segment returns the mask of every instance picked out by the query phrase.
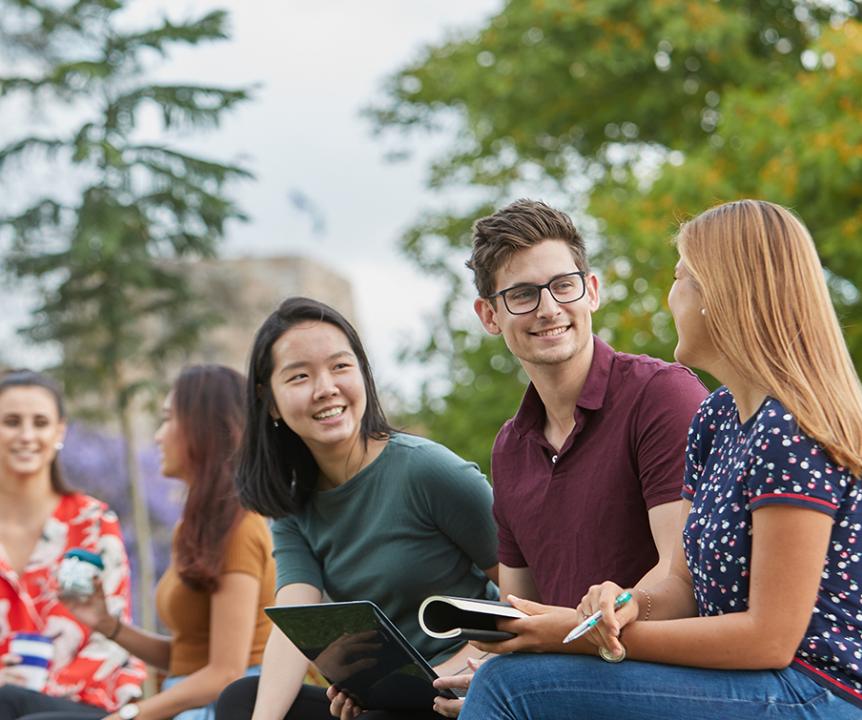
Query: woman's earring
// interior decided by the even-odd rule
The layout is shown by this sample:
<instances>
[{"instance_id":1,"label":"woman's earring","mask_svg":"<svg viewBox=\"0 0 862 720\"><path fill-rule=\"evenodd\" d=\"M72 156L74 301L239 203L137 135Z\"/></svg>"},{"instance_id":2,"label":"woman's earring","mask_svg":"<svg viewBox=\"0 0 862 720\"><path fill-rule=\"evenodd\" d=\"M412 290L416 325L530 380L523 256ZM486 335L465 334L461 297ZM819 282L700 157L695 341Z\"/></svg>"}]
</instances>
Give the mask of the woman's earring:
<instances>
[{"instance_id":1,"label":"woman's earring","mask_svg":"<svg viewBox=\"0 0 862 720\"><path fill-rule=\"evenodd\" d=\"M279 426L279 422L277 418L276 418L274 419L273 420L273 427L277 429Z\"/></svg>"},{"instance_id":2,"label":"woman's earring","mask_svg":"<svg viewBox=\"0 0 862 720\"><path fill-rule=\"evenodd\" d=\"M700 313L702 316L706 316L707 312L706 308L705 307L700 309Z\"/></svg>"},{"instance_id":3,"label":"woman's earring","mask_svg":"<svg viewBox=\"0 0 862 720\"><path fill-rule=\"evenodd\" d=\"M62 441L57 441L59 442L56 442L54 448L58 451L62 450L64 448L64 444Z\"/></svg>"}]
</instances>

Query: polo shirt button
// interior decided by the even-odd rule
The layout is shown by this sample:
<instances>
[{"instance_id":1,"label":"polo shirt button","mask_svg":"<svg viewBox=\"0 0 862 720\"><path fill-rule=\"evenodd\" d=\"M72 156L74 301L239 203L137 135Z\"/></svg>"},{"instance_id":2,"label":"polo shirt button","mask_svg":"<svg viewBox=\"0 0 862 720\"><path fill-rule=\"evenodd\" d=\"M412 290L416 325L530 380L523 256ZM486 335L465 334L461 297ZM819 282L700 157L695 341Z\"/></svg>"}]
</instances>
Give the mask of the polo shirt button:
<instances>
[{"instance_id":1,"label":"polo shirt button","mask_svg":"<svg viewBox=\"0 0 862 720\"><path fill-rule=\"evenodd\" d=\"M558 454L557 456L556 454L552 456L551 460L554 465L556 463L558 459Z\"/></svg>"}]
</instances>

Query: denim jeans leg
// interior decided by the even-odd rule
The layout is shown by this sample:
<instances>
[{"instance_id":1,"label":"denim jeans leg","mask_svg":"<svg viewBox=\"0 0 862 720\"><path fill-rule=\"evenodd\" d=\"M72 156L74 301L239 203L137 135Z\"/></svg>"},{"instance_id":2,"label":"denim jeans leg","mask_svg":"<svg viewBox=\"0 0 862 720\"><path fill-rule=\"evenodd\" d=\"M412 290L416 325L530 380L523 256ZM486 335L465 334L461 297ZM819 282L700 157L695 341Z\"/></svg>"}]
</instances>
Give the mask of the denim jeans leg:
<instances>
[{"instance_id":1,"label":"denim jeans leg","mask_svg":"<svg viewBox=\"0 0 862 720\"><path fill-rule=\"evenodd\" d=\"M498 657L484 664L473 679L459 720L690 720L844 720L860 720L862 709L838 697L803 674L791 668L775 671L724 671L662 665L628 660L618 664L608 664L594 657L584 656L519 654Z\"/></svg>"}]
</instances>

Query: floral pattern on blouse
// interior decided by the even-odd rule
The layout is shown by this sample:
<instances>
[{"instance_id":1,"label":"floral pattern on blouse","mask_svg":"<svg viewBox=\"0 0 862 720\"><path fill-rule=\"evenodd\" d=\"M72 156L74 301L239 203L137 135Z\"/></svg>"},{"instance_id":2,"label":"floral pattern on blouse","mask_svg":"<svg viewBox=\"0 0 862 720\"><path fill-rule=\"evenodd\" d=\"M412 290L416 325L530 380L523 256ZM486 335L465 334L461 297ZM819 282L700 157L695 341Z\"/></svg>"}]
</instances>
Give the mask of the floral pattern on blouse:
<instances>
[{"instance_id":1,"label":"floral pattern on blouse","mask_svg":"<svg viewBox=\"0 0 862 720\"><path fill-rule=\"evenodd\" d=\"M129 566L117 516L103 503L89 496L75 493L62 497L55 511L49 518L21 576L12 569L5 550L0 544L0 654L6 653L12 634L16 632L35 632L54 637L54 656L45 690L46 694L92 705L111 711L140 695L145 673L144 665L119 646L77 620L59 599L56 572L65 552L74 547L81 547L101 555L105 566L101 578L109 611L130 621L130 581Z\"/></svg>"},{"instance_id":2,"label":"floral pattern on blouse","mask_svg":"<svg viewBox=\"0 0 862 720\"><path fill-rule=\"evenodd\" d=\"M813 614L792 665L844 698L862 707L862 540L862 491L859 480L829 458L822 446L801 430L792 415L776 400L768 396L753 417L741 424L731 391L722 386L703 402L689 430L683 497L693 503L684 530L684 544L699 614L705 616L744 611L748 608L752 513L765 505L788 504L826 513L833 518L832 532Z\"/></svg>"}]
</instances>

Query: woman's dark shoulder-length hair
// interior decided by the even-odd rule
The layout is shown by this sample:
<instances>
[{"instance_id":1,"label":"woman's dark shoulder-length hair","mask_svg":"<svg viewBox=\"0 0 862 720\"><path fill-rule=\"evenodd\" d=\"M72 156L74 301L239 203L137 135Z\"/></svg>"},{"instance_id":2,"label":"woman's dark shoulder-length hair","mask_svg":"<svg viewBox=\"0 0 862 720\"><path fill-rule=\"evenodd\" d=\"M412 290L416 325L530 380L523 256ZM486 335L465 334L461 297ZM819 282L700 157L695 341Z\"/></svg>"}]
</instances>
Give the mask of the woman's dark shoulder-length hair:
<instances>
[{"instance_id":1,"label":"woman's dark shoulder-length hair","mask_svg":"<svg viewBox=\"0 0 862 720\"><path fill-rule=\"evenodd\" d=\"M8 372L0 377L0 395L9 388L18 387L37 387L48 391L55 403L60 421L65 421L66 417L64 401L59 385L46 375L26 369L16 369ZM55 455L50 467L50 480L52 489L59 495L71 495L74 491L64 480L58 457Z\"/></svg>"},{"instance_id":2,"label":"woman's dark shoulder-length hair","mask_svg":"<svg viewBox=\"0 0 862 720\"><path fill-rule=\"evenodd\" d=\"M175 540L177 571L183 581L194 589L212 592L217 588L226 549L232 530L244 514L233 481L236 469L237 451L243 434L245 399L245 378L234 370L224 366L211 364L185 367L173 386L172 408L184 442L191 472L188 494Z\"/></svg>"},{"instance_id":3,"label":"woman's dark shoulder-length hair","mask_svg":"<svg viewBox=\"0 0 862 720\"><path fill-rule=\"evenodd\" d=\"M241 447L237 476L237 485L243 506L269 517L281 517L299 512L313 496L317 487L318 467L311 453L301 438L283 422L274 424L271 412L275 405L271 387L273 371L272 346L283 334L299 323L314 321L331 324L343 332L357 360L364 382L366 405L360 428L362 440L387 438L393 431L382 410L367 357L357 332L344 316L324 303L304 297L292 297L285 300L264 322L256 334L251 353L248 376L246 428Z\"/></svg>"}]
</instances>

